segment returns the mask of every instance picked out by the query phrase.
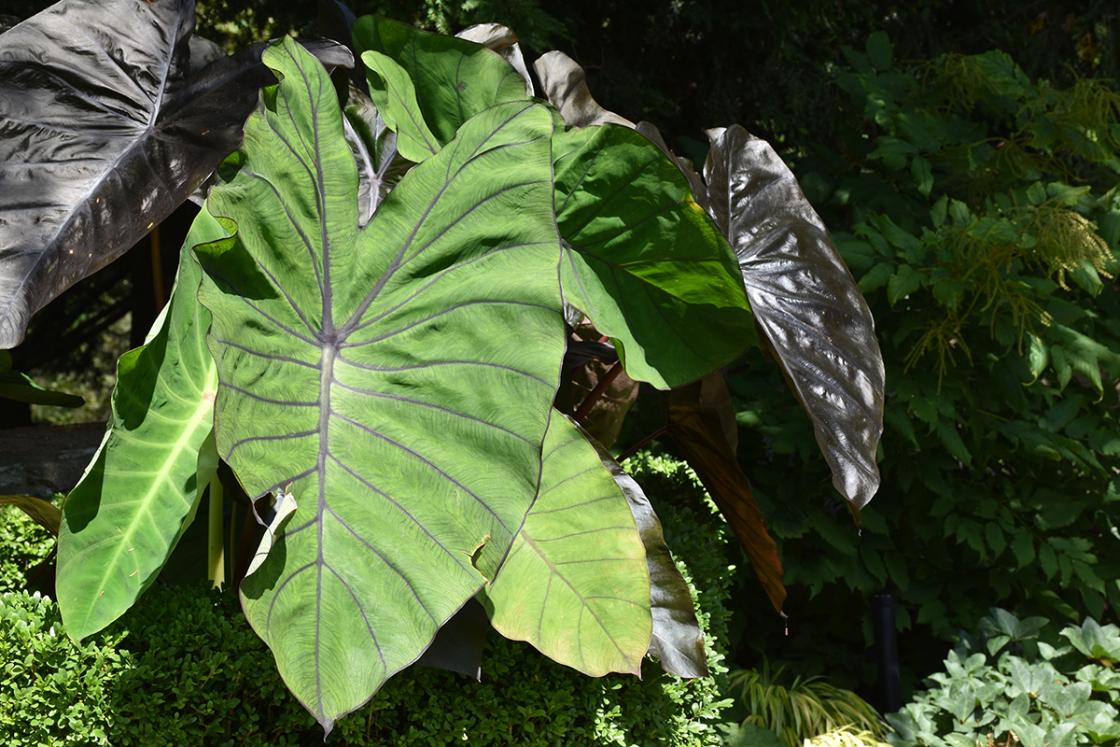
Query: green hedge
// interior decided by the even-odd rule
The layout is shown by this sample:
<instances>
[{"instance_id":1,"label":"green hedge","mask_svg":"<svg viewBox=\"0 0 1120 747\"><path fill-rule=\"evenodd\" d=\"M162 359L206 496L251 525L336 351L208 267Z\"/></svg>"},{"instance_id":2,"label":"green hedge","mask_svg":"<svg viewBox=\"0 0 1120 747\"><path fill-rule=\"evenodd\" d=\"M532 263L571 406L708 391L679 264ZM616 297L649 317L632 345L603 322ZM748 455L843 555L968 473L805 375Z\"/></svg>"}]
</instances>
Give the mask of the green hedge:
<instances>
[{"instance_id":1,"label":"green hedge","mask_svg":"<svg viewBox=\"0 0 1120 747\"><path fill-rule=\"evenodd\" d=\"M49 599L8 588L0 596L0 745L84 744L143 745L166 744L291 745L320 743L322 731L279 682L270 653L243 620L234 598L197 587L156 586L122 621L78 646L63 634L57 606ZM727 703L720 698L717 678L685 681L661 674L655 663L647 660L642 679L620 676L592 679L553 663L528 646L492 636L484 656L482 684L442 671L414 668L394 678L366 708L339 721L327 744L444 745L666 745L696 747L721 744L717 724ZM730 580L727 537L722 523L680 464L662 458L644 458L629 466L651 487L671 545L687 551L685 572L693 584L709 639L712 670L720 675ZM35 552L0 545L0 556Z\"/></svg>"}]
</instances>

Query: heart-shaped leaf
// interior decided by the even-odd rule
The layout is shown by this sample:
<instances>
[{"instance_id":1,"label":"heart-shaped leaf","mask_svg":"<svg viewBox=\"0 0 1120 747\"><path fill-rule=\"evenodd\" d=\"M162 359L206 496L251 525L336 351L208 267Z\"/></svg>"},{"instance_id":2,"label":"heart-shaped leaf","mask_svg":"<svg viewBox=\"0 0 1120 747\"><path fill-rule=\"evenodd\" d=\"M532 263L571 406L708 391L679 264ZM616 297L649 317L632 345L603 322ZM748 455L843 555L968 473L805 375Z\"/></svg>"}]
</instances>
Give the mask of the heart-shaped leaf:
<instances>
[{"instance_id":1,"label":"heart-shaped leaf","mask_svg":"<svg viewBox=\"0 0 1120 747\"><path fill-rule=\"evenodd\" d=\"M676 166L642 135L626 127L604 125L570 130L555 137L557 218L565 246L562 279L566 300L589 317L596 329L613 339L629 376L664 389L687 383L730 361L742 350L754 326L732 249L691 195L689 185Z\"/></svg>"},{"instance_id":2,"label":"heart-shaped leaf","mask_svg":"<svg viewBox=\"0 0 1120 747\"><path fill-rule=\"evenodd\" d=\"M368 16L357 19L352 28L354 46L368 70L371 96L385 119L398 134L398 145L403 156L415 162L424 160L453 138L460 126L474 115L499 103L527 99L524 79L501 55L473 41L420 31L408 25L386 19Z\"/></svg>"},{"instance_id":3,"label":"heart-shaped leaf","mask_svg":"<svg viewBox=\"0 0 1120 747\"><path fill-rule=\"evenodd\" d=\"M735 248L752 309L793 388L812 421L819 446L831 468L835 487L858 509L870 501L880 485L875 453L882 431L884 400L884 367L869 308L820 219L802 193L793 174L769 145L737 125L710 131L711 149L704 171L712 215Z\"/></svg>"},{"instance_id":4,"label":"heart-shaped leaf","mask_svg":"<svg viewBox=\"0 0 1120 747\"><path fill-rule=\"evenodd\" d=\"M220 171L225 180L209 196L206 209L236 221L236 233L198 252L206 274L199 298L214 316L210 342L221 380L215 417L218 448L251 497L283 487L298 505L260 568L241 585L247 619L272 649L285 682L328 731L334 719L362 705L386 679L418 658L443 624L494 575L537 491L542 445L563 358L564 335L558 279L559 243L553 215L550 147L553 120L546 108L526 101L494 107L466 122L450 145L408 172L362 230L357 227L357 171L347 145L334 89L321 66L288 39L264 55L281 82L265 91L259 110L246 122L244 145Z\"/></svg>"},{"instance_id":5,"label":"heart-shaped leaf","mask_svg":"<svg viewBox=\"0 0 1120 747\"><path fill-rule=\"evenodd\" d=\"M67 632L78 640L103 628L127 610L154 579L195 514L200 495L217 469L217 459L212 440L214 400L218 386L214 364L204 342L210 316L196 301L201 274L195 261L184 253L170 304L144 345L121 356L106 439L82 479L65 500L60 534L56 590ZM188 247L224 236L224 228L205 212L199 214L185 242Z\"/></svg>"},{"instance_id":6,"label":"heart-shaped leaf","mask_svg":"<svg viewBox=\"0 0 1120 747\"><path fill-rule=\"evenodd\" d=\"M544 443L540 491L497 577L482 597L495 628L507 638L527 641L550 658L595 677L612 672L640 673L641 660L649 647L652 625L646 553L625 496L579 428L559 412L553 414Z\"/></svg>"}]
</instances>

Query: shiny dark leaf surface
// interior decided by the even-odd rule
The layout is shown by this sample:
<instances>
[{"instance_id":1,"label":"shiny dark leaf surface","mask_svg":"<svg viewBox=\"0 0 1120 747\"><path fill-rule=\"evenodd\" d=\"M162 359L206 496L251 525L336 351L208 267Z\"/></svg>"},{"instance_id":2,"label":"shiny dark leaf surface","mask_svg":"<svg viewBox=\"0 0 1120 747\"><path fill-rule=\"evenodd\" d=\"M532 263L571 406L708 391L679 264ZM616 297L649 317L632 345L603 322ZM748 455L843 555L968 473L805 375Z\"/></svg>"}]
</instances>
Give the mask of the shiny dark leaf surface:
<instances>
[{"instance_id":1,"label":"shiny dark leaf surface","mask_svg":"<svg viewBox=\"0 0 1120 747\"><path fill-rule=\"evenodd\" d=\"M232 57L217 56L212 46L192 41L194 0L109 0L63 0L4 33L0 41L0 348L12 348L22 340L30 316L71 285L117 258L185 199L239 141L243 121L255 102L257 87L270 78L260 62L261 46ZM338 45L323 44L320 51L330 51ZM192 63L192 53L205 58Z\"/></svg>"},{"instance_id":2,"label":"shiny dark leaf surface","mask_svg":"<svg viewBox=\"0 0 1120 747\"><path fill-rule=\"evenodd\" d=\"M884 370L871 312L818 215L807 201L790 170L770 146L738 125L709 131L712 144L705 170L711 213L735 249L755 317L768 338L794 390L812 420L818 443L832 471L834 486L858 509L872 499L880 481L875 455L882 428L884 397Z\"/></svg>"}]
</instances>

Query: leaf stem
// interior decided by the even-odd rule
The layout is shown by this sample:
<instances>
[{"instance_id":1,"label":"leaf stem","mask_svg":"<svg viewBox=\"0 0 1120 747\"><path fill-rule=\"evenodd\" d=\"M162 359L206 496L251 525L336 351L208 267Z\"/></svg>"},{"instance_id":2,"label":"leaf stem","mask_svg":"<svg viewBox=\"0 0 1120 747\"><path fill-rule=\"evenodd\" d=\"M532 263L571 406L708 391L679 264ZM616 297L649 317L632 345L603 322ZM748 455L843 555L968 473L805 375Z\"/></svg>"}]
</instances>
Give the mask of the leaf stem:
<instances>
[{"instance_id":1,"label":"leaf stem","mask_svg":"<svg viewBox=\"0 0 1120 747\"><path fill-rule=\"evenodd\" d=\"M615 362L600 379L596 385L578 407L573 416L576 421L583 425L595 405L603 396L611 384L622 372L621 362Z\"/></svg>"},{"instance_id":2,"label":"leaf stem","mask_svg":"<svg viewBox=\"0 0 1120 747\"><path fill-rule=\"evenodd\" d=\"M216 474L211 480L209 486L209 508L208 517L209 521L208 544L208 576L213 588L220 589L225 582L225 542L223 528L224 493L220 478Z\"/></svg>"},{"instance_id":3,"label":"leaf stem","mask_svg":"<svg viewBox=\"0 0 1120 747\"><path fill-rule=\"evenodd\" d=\"M648 434L624 451L617 457L616 461L622 463L653 441L669 433L670 429L670 425L666 424L656 430Z\"/></svg>"}]
</instances>

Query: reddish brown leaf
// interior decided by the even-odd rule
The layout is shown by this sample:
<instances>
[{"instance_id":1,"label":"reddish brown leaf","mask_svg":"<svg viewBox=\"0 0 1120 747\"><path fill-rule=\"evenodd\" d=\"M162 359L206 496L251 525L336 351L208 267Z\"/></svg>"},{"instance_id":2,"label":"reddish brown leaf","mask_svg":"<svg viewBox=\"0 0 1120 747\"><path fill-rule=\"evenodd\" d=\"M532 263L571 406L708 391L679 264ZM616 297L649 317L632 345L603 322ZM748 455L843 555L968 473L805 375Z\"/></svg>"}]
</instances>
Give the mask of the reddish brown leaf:
<instances>
[{"instance_id":1,"label":"reddish brown leaf","mask_svg":"<svg viewBox=\"0 0 1120 747\"><path fill-rule=\"evenodd\" d=\"M766 526L764 518L753 496L748 480L737 459L738 439L734 412L726 382L721 372L716 372L689 386L674 390L670 395L669 418L670 430L682 455L694 470L736 534L749 559L755 573L776 610L781 611L787 594L783 581L783 567L777 547Z\"/></svg>"}]
</instances>

